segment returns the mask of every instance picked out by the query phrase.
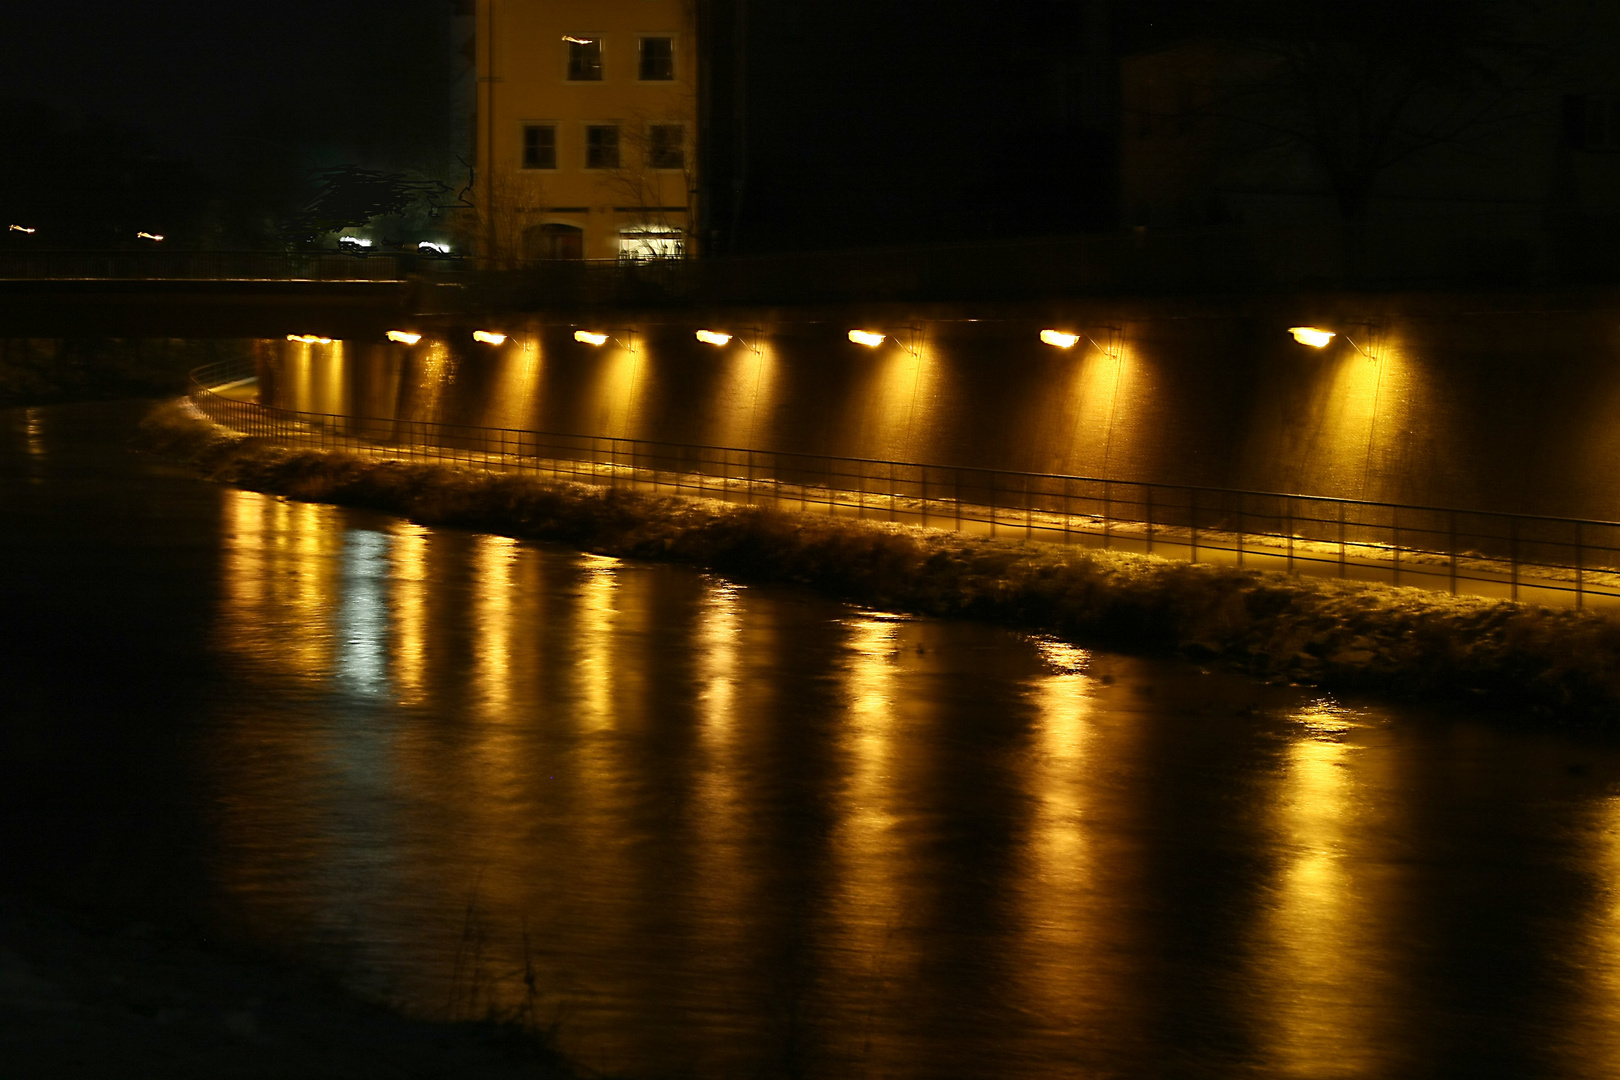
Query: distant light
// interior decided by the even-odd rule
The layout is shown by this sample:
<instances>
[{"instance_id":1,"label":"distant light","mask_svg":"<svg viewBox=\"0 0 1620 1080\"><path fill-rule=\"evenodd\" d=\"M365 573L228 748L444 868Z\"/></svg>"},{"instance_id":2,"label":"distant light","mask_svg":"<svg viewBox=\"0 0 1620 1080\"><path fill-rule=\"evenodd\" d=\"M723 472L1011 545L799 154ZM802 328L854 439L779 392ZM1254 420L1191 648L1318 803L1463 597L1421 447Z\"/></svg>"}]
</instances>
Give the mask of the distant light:
<instances>
[{"instance_id":1,"label":"distant light","mask_svg":"<svg viewBox=\"0 0 1620 1080\"><path fill-rule=\"evenodd\" d=\"M1053 329L1043 329L1039 336L1043 343L1063 349L1068 349L1075 345L1079 339L1078 335L1064 332Z\"/></svg>"},{"instance_id":2,"label":"distant light","mask_svg":"<svg viewBox=\"0 0 1620 1080\"><path fill-rule=\"evenodd\" d=\"M341 245L346 244L363 248L370 248L373 244L373 240L350 236L340 236L337 242Z\"/></svg>"},{"instance_id":3,"label":"distant light","mask_svg":"<svg viewBox=\"0 0 1620 1080\"><path fill-rule=\"evenodd\" d=\"M697 330L695 336L698 341L717 346L724 346L732 340L732 335L726 333L707 330Z\"/></svg>"},{"instance_id":4,"label":"distant light","mask_svg":"<svg viewBox=\"0 0 1620 1080\"><path fill-rule=\"evenodd\" d=\"M389 330L386 334L387 339L391 341L412 345L416 344L421 338L420 334L406 331L396 330Z\"/></svg>"},{"instance_id":5,"label":"distant light","mask_svg":"<svg viewBox=\"0 0 1620 1080\"><path fill-rule=\"evenodd\" d=\"M316 335L289 335L286 336L288 341L312 344L331 344L333 339Z\"/></svg>"},{"instance_id":6,"label":"distant light","mask_svg":"<svg viewBox=\"0 0 1620 1080\"><path fill-rule=\"evenodd\" d=\"M493 345L498 345L502 344L507 340L507 336L503 333L480 330L475 330L472 335L475 341L481 342Z\"/></svg>"},{"instance_id":7,"label":"distant light","mask_svg":"<svg viewBox=\"0 0 1620 1080\"><path fill-rule=\"evenodd\" d=\"M449 255L451 250L450 245L427 241L423 241L418 244L418 251L431 251L440 254Z\"/></svg>"},{"instance_id":8,"label":"distant light","mask_svg":"<svg viewBox=\"0 0 1620 1080\"><path fill-rule=\"evenodd\" d=\"M584 38L568 35L564 35L562 39L566 42L584 45L593 43L596 39L588 38Z\"/></svg>"},{"instance_id":9,"label":"distant light","mask_svg":"<svg viewBox=\"0 0 1620 1080\"><path fill-rule=\"evenodd\" d=\"M608 335L582 330L576 330L573 336L576 341L596 346L604 345L608 339Z\"/></svg>"},{"instance_id":10,"label":"distant light","mask_svg":"<svg viewBox=\"0 0 1620 1080\"><path fill-rule=\"evenodd\" d=\"M141 231L136 234L138 239L145 239L157 242L162 242L165 238L162 234L153 234L145 231Z\"/></svg>"},{"instance_id":11,"label":"distant light","mask_svg":"<svg viewBox=\"0 0 1620 1080\"><path fill-rule=\"evenodd\" d=\"M1334 332L1327 331L1312 327L1301 326L1288 328L1296 342L1318 348L1326 346L1335 335Z\"/></svg>"},{"instance_id":12,"label":"distant light","mask_svg":"<svg viewBox=\"0 0 1620 1080\"><path fill-rule=\"evenodd\" d=\"M868 347L876 347L882 344L885 339L885 334L874 331L855 329L848 332L849 341Z\"/></svg>"},{"instance_id":13,"label":"distant light","mask_svg":"<svg viewBox=\"0 0 1620 1080\"><path fill-rule=\"evenodd\" d=\"M28 234L33 234L37 232L37 229L33 227L26 227L13 224L9 226L8 231L13 231Z\"/></svg>"}]
</instances>

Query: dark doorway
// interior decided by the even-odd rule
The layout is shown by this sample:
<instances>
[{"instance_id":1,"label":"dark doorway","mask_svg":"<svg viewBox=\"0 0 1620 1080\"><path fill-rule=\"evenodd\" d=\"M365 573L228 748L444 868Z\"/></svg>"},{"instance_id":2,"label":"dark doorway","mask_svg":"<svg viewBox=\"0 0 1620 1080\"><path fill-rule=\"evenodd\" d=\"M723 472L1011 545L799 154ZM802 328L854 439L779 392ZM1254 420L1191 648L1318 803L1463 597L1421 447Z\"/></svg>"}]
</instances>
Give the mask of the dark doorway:
<instances>
[{"instance_id":1,"label":"dark doorway","mask_svg":"<svg viewBox=\"0 0 1620 1080\"><path fill-rule=\"evenodd\" d=\"M531 227L524 232L524 256L526 260L579 260L583 258L583 229L567 224L550 223Z\"/></svg>"}]
</instances>

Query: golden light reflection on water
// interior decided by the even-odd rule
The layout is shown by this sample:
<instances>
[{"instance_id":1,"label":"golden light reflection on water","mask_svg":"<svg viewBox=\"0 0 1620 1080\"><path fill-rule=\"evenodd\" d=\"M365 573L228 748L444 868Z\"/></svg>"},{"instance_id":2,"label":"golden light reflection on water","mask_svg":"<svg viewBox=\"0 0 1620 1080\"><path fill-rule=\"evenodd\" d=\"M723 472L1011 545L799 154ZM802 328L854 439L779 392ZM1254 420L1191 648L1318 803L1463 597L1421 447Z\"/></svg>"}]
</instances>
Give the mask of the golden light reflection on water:
<instances>
[{"instance_id":1,"label":"golden light reflection on water","mask_svg":"<svg viewBox=\"0 0 1620 1080\"><path fill-rule=\"evenodd\" d=\"M37 461L42 460L46 457L46 450L43 432L43 424L41 410L34 408L29 408L24 411L26 444L29 456Z\"/></svg>"},{"instance_id":2,"label":"golden light reflection on water","mask_svg":"<svg viewBox=\"0 0 1620 1080\"><path fill-rule=\"evenodd\" d=\"M426 669L428 626L427 596L429 587L427 565L430 531L425 527L402 521L394 524L390 551L393 562L392 595L394 681L401 704L414 704L421 701L426 687Z\"/></svg>"},{"instance_id":3,"label":"golden light reflection on water","mask_svg":"<svg viewBox=\"0 0 1620 1080\"><path fill-rule=\"evenodd\" d=\"M609 556L585 555L581 557L580 592L574 648L576 652L574 688L580 704L579 716L582 727L588 730L610 729L615 726L614 689L614 639L617 619L616 596L619 584L616 572L621 561Z\"/></svg>"},{"instance_id":4,"label":"golden light reflection on water","mask_svg":"<svg viewBox=\"0 0 1620 1080\"><path fill-rule=\"evenodd\" d=\"M897 879L905 859L897 828L898 803L903 797L892 752L907 709L898 684L901 637L908 617L881 613L864 613L843 621L846 633L840 672L846 710L842 742L849 777L843 794L836 854L840 865L832 922L842 937L840 944L859 959L853 975L865 964L882 965L880 980L898 978L911 961L897 949L905 939L896 935L910 916Z\"/></svg>"},{"instance_id":5,"label":"golden light reflection on water","mask_svg":"<svg viewBox=\"0 0 1620 1080\"><path fill-rule=\"evenodd\" d=\"M223 555L225 640L241 653L290 677L303 680L322 680L332 669L334 638L330 618L339 608L343 591L341 553L344 536L336 507L292 502L253 492L225 488L222 522L227 531Z\"/></svg>"},{"instance_id":6,"label":"golden light reflection on water","mask_svg":"<svg viewBox=\"0 0 1620 1080\"><path fill-rule=\"evenodd\" d=\"M1380 1076L1380 1059L1387 1050L1385 1033L1374 1021L1393 990L1390 954L1375 937L1383 888L1378 876L1379 814L1358 756L1360 748L1347 738L1354 725L1343 708L1325 698L1311 703L1291 717L1298 731L1284 750L1280 782L1271 806L1272 824L1283 859L1276 871L1260 929L1255 975L1257 987L1267 1000L1257 1017L1257 1030L1280 1074L1293 1077Z\"/></svg>"}]
</instances>

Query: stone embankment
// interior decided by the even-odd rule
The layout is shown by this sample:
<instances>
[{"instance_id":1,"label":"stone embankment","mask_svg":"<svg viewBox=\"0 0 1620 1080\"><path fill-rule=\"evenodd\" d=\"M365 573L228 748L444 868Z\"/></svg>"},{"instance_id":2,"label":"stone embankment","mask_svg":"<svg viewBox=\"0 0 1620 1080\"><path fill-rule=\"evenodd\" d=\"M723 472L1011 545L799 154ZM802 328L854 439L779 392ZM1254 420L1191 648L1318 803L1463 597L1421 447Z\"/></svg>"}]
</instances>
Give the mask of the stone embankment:
<instances>
[{"instance_id":1,"label":"stone embankment","mask_svg":"<svg viewBox=\"0 0 1620 1080\"><path fill-rule=\"evenodd\" d=\"M623 557L675 560L708 567L738 579L798 582L864 605L945 617L970 617L1058 635L1082 645L1179 655L1264 678L1408 697L1462 701L1605 725L1620 720L1620 624L1595 614L1411 589L1178 562L1140 555L1002 540L868 521L832 518L426 464L290 449L221 429L183 401L158 407L143 425L151 448L188 460L213 479L292 498L366 507L402 515L416 522L553 541Z\"/></svg>"}]
</instances>

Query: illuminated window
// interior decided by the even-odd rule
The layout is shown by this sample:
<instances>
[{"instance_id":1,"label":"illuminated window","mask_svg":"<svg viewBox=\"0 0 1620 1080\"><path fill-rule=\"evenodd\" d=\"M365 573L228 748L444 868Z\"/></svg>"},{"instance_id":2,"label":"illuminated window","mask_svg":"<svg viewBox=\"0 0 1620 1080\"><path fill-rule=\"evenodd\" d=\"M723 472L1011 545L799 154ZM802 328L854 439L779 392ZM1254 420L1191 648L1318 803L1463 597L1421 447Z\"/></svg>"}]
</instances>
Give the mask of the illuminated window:
<instances>
[{"instance_id":1,"label":"illuminated window","mask_svg":"<svg viewBox=\"0 0 1620 1080\"><path fill-rule=\"evenodd\" d=\"M618 167L620 163L619 148L619 129L617 125L588 125L585 130L586 136L586 169L605 169Z\"/></svg>"},{"instance_id":2,"label":"illuminated window","mask_svg":"<svg viewBox=\"0 0 1620 1080\"><path fill-rule=\"evenodd\" d=\"M568 71L567 78L572 81L600 81L603 77L601 46L601 39L570 35L564 38L568 51Z\"/></svg>"},{"instance_id":3,"label":"illuminated window","mask_svg":"<svg viewBox=\"0 0 1620 1080\"><path fill-rule=\"evenodd\" d=\"M682 125L656 124L649 127L647 150L647 165L652 168L661 169L679 169L684 167L684 129Z\"/></svg>"},{"instance_id":4,"label":"illuminated window","mask_svg":"<svg viewBox=\"0 0 1620 1080\"><path fill-rule=\"evenodd\" d=\"M552 125L524 125L523 133L522 167L526 169L557 169L556 138L556 127Z\"/></svg>"},{"instance_id":5,"label":"illuminated window","mask_svg":"<svg viewBox=\"0 0 1620 1080\"><path fill-rule=\"evenodd\" d=\"M668 81L674 79L673 39L666 37L644 37L640 41L639 79L645 81Z\"/></svg>"},{"instance_id":6,"label":"illuminated window","mask_svg":"<svg viewBox=\"0 0 1620 1080\"><path fill-rule=\"evenodd\" d=\"M681 230L655 227L634 227L620 230L619 259L623 261L680 258L684 257L684 236Z\"/></svg>"}]
</instances>

